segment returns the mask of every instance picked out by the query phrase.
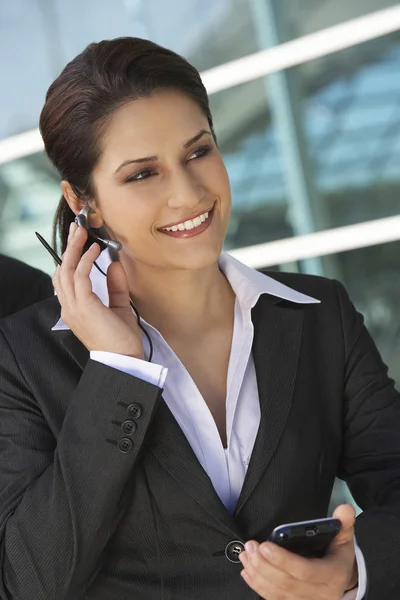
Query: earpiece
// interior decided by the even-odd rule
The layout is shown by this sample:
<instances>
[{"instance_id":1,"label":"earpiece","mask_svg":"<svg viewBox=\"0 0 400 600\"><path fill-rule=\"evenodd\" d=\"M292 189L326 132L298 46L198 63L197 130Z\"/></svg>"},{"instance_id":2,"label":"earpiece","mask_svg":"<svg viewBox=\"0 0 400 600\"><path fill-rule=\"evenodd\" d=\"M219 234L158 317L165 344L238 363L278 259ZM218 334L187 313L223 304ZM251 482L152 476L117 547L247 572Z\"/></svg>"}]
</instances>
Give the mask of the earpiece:
<instances>
[{"instance_id":1,"label":"earpiece","mask_svg":"<svg viewBox=\"0 0 400 600\"><path fill-rule=\"evenodd\" d=\"M129 298L130 306L135 313L137 318L138 325L147 339L149 344L149 354L148 361L151 362L153 354L153 346L151 338L145 327L142 325L140 316L131 298ZM75 218L75 221L79 227L83 227L89 230L88 215L92 210L87 203ZM96 235L90 227L92 235L112 250L116 252L120 251L122 248L122 244L114 240L104 239ZM58 265L62 265L62 260L41 235L37 232L35 232L39 240L55 260ZM106 273L105 273L94 260L94 265L103 276L107 277ZM119 260L115 255L112 259Z\"/></svg>"},{"instance_id":2,"label":"earpiece","mask_svg":"<svg viewBox=\"0 0 400 600\"><path fill-rule=\"evenodd\" d=\"M94 237L104 244L106 246L111 250L117 252L119 252L122 248L122 244L119 242L115 240L108 239L102 238L101 237L94 234Z\"/></svg>"},{"instance_id":3,"label":"earpiece","mask_svg":"<svg viewBox=\"0 0 400 600\"><path fill-rule=\"evenodd\" d=\"M83 227L88 230L90 230L91 235L101 242L112 251L119 252L122 248L122 244L116 240L106 239L102 238L95 233L92 228L90 228L88 220L88 216L90 212L94 212L90 207L88 203L86 203L82 209L79 214L75 217L75 221L79 227Z\"/></svg>"}]
</instances>

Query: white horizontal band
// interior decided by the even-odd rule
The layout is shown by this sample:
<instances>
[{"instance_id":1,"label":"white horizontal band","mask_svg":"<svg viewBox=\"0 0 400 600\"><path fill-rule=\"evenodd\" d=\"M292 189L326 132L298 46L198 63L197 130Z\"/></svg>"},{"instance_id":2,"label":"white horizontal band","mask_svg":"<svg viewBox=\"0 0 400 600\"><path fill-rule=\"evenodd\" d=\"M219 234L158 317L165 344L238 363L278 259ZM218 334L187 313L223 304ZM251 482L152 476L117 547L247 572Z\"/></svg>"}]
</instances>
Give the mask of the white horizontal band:
<instances>
[{"instance_id":1,"label":"white horizontal band","mask_svg":"<svg viewBox=\"0 0 400 600\"><path fill-rule=\"evenodd\" d=\"M378 11L369 14L319 31L253 54L210 69L202 73L202 78L209 94L217 92L267 75L347 48L390 33L400 29L400 5L391 8Z\"/></svg>"},{"instance_id":2,"label":"white horizontal band","mask_svg":"<svg viewBox=\"0 0 400 600\"><path fill-rule=\"evenodd\" d=\"M18 158L22 158L43 150L43 141L39 131L39 129L32 129L19 134L0 141L0 165L3 163L9 162Z\"/></svg>"},{"instance_id":3,"label":"white horizontal band","mask_svg":"<svg viewBox=\"0 0 400 600\"><path fill-rule=\"evenodd\" d=\"M38 128L5 139L0 141L0 164L4 163L36 153L44 149L43 141Z\"/></svg>"},{"instance_id":4,"label":"white horizontal band","mask_svg":"<svg viewBox=\"0 0 400 600\"><path fill-rule=\"evenodd\" d=\"M313 257L318 257L400 240L400 216L388 217L357 224L294 237L228 251L233 256L250 267L257 268L268 267L301 260Z\"/></svg>"},{"instance_id":5,"label":"white horizontal band","mask_svg":"<svg viewBox=\"0 0 400 600\"><path fill-rule=\"evenodd\" d=\"M333 26L274 47L224 64L203 72L201 76L209 95L258 78L329 54L381 36L400 29L400 5L382 10ZM0 164L32 154L43 150L43 144L38 128L0 141Z\"/></svg>"}]
</instances>

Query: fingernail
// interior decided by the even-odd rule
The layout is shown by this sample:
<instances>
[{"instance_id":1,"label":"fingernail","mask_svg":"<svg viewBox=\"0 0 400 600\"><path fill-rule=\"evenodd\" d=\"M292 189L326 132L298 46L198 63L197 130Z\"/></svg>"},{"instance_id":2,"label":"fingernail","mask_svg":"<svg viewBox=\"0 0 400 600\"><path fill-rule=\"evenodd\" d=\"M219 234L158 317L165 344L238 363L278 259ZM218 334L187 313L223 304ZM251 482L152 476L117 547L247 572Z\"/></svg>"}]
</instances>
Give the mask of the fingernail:
<instances>
[{"instance_id":1,"label":"fingernail","mask_svg":"<svg viewBox=\"0 0 400 600\"><path fill-rule=\"evenodd\" d=\"M248 542L245 544L245 548L247 552L251 555L255 553L256 549L256 547L254 543L252 542Z\"/></svg>"},{"instance_id":2,"label":"fingernail","mask_svg":"<svg viewBox=\"0 0 400 600\"><path fill-rule=\"evenodd\" d=\"M245 552L241 552L239 555L239 559L245 568L249 561L247 554Z\"/></svg>"}]
</instances>

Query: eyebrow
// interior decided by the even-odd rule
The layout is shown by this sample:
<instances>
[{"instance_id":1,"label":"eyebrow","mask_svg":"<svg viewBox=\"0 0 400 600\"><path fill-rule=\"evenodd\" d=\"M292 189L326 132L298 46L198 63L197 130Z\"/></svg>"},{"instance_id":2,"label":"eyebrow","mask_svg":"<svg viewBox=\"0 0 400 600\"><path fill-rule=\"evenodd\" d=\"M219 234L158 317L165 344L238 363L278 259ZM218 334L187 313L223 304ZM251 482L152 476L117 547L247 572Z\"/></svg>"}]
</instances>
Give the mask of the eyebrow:
<instances>
[{"instance_id":1,"label":"eyebrow","mask_svg":"<svg viewBox=\"0 0 400 600\"><path fill-rule=\"evenodd\" d=\"M155 156L150 156L133 159L129 159L123 162L114 172L115 175L119 170L128 165L134 163L142 163L154 161L158 160L158 156L154 155ZM204 129L184 143L183 148L187 149L193 144L200 140L204 135L212 136L211 132Z\"/></svg>"}]
</instances>

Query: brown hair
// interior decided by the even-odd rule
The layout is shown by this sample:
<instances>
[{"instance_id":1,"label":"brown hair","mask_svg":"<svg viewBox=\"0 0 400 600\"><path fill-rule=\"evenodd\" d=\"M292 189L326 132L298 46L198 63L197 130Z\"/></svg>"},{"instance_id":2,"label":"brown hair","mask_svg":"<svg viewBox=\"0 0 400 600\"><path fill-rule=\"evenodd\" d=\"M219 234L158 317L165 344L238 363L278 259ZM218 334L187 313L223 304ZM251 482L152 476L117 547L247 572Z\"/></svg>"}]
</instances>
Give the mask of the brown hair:
<instances>
[{"instance_id":1,"label":"brown hair","mask_svg":"<svg viewBox=\"0 0 400 600\"><path fill-rule=\"evenodd\" d=\"M91 44L67 65L48 90L40 118L40 129L47 154L63 180L67 180L80 198L87 199L94 196L92 172L100 157L99 140L112 113L123 104L132 100L152 95L157 89L172 88L183 92L197 103L208 120L212 132L215 137L207 93L197 70L181 56L150 41L132 37L123 37ZM66 246L69 226L75 216L62 195L54 218L53 245L57 247L57 237L60 237L62 253Z\"/></svg>"}]
</instances>

